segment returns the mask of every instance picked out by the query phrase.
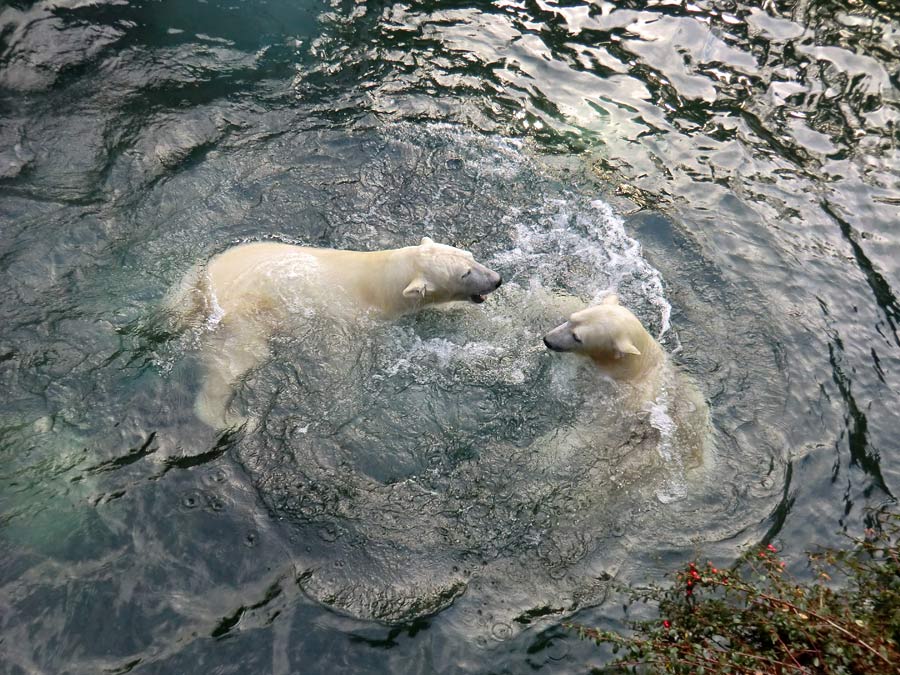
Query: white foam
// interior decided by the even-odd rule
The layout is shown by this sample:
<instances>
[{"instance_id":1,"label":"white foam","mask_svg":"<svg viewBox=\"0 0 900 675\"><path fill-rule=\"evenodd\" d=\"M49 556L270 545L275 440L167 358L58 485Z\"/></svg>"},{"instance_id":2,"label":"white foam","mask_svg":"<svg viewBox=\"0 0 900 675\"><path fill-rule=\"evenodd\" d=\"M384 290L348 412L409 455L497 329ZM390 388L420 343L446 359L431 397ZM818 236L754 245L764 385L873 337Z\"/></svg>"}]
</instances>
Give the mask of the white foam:
<instances>
[{"instance_id":1,"label":"white foam","mask_svg":"<svg viewBox=\"0 0 900 675\"><path fill-rule=\"evenodd\" d=\"M209 298L211 309L211 311L206 320L205 326L207 330L213 330L221 321L225 315L225 311L219 303L218 299L210 281L208 284L209 292Z\"/></svg>"},{"instance_id":2,"label":"white foam","mask_svg":"<svg viewBox=\"0 0 900 675\"><path fill-rule=\"evenodd\" d=\"M428 369L445 369L457 362L480 362L486 360L497 361L508 353L502 346L490 343L476 341L460 344L445 338L422 339L415 336L413 343L407 348L405 356L395 360L384 369L383 374L372 376L378 379L385 377L393 377L399 373L412 371L420 364L426 365ZM519 370L518 375L519 382L524 382L525 375Z\"/></svg>"},{"instance_id":3,"label":"white foam","mask_svg":"<svg viewBox=\"0 0 900 675\"><path fill-rule=\"evenodd\" d=\"M667 504L684 498L688 495L684 467L680 454L673 450L673 441L676 428L676 423L669 414L669 398L667 389L663 386L657 399L649 405L649 421L652 427L658 430L660 435L657 451L665 464L668 474L664 483L656 492L657 499L662 503Z\"/></svg>"},{"instance_id":4,"label":"white foam","mask_svg":"<svg viewBox=\"0 0 900 675\"><path fill-rule=\"evenodd\" d=\"M666 299L661 274L643 258L641 244L627 233L623 220L615 214L607 203L597 198L587 202L574 194L561 198L551 198L509 216L513 247L497 254L489 263L514 270L507 283L523 283L527 286L540 286L549 291L563 291L596 303L610 291L624 293L626 302L633 304L644 302L655 308L658 318L660 337L670 329L671 305Z\"/></svg>"}]
</instances>

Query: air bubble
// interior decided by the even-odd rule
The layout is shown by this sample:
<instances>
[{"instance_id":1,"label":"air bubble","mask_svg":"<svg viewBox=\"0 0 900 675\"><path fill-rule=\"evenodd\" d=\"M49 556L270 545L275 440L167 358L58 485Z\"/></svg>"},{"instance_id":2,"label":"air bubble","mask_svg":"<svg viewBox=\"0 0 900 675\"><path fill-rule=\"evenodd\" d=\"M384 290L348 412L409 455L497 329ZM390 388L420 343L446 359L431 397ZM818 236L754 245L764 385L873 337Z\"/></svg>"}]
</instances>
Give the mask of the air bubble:
<instances>
[{"instance_id":1,"label":"air bubble","mask_svg":"<svg viewBox=\"0 0 900 675\"><path fill-rule=\"evenodd\" d=\"M191 493L184 496L181 501L182 506L186 509L193 509L200 505L201 500L201 496L197 493Z\"/></svg>"},{"instance_id":2,"label":"air bubble","mask_svg":"<svg viewBox=\"0 0 900 675\"><path fill-rule=\"evenodd\" d=\"M323 540L327 542L331 542L336 541L339 535L337 529L332 527L324 527L319 529L317 535Z\"/></svg>"},{"instance_id":3,"label":"air bubble","mask_svg":"<svg viewBox=\"0 0 900 675\"><path fill-rule=\"evenodd\" d=\"M560 581L565 578L566 578L568 571L566 567L551 567L548 571L548 576L552 579L556 581Z\"/></svg>"},{"instance_id":4,"label":"air bubble","mask_svg":"<svg viewBox=\"0 0 900 675\"><path fill-rule=\"evenodd\" d=\"M504 641L508 639L512 636L513 632L511 625L503 622L497 622L491 628L491 633L494 638L499 641Z\"/></svg>"},{"instance_id":5,"label":"air bubble","mask_svg":"<svg viewBox=\"0 0 900 675\"><path fill-rule=\"evenodd\" d=\"M208 478L210 482L217 483L224 483L227 479L227 472L223 469L218 469L212 472L211 472Z\"/></svg>"},{"instance_id":6,"label":"air bubble","mask_svg":"<svg viewBox=\"0 0 900 675\"><path fill-rule=\"evenodd\" d=\"M559 661L563 659L568 655L569 649L567 645L560 639L555 639L547 649L547 655L550 660Z\"/></svg>"},{"instance_id":7,"label":"air bubble","mask_svg":"<svg viewBox=\"0 0 900 675\"><path fill-rule=\"evenodd\" d=\"M210 495L207 499L207 505L210 510L217 512L223 511L226 507L226 503L219 496L215 495Z\"/></svg>"}]
</instances>

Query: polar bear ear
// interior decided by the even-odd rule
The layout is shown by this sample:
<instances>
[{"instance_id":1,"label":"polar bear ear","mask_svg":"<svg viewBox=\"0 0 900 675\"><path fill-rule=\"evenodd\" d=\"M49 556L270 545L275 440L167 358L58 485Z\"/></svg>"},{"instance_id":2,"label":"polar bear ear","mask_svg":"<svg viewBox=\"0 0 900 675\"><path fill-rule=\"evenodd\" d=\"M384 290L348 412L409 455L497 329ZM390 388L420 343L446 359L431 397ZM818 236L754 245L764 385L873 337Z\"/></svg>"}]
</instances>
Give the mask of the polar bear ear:
<instances>
[{"instance_id":1,"label":"polar bear ear","mask_svg":"<svg viewBox=\"0 0 900 675\"><path fill-rule=\"evenodd\" d=\"M423 277L420 276L413 279L406 288L402 292L403 296L407 298L412 298L416 297L425 298L426 292L433 289Z\"/></svg>"},{"instance_id":2,"label":"polar bear ear","mask_svg":"<svg viewBox=\"0 0 900 675\"><path fill-rule=\"evenodd\" d=\"M611 293L606 296L601 300L600 305L619 305L619 299L616 293Z\"/></svg>"},{"instance_id":3,"label":"polar bear ear","mask_svg":"<svg viewBox=\"0 0 900 675\"><path fill-rule=\"evenodd\" d=\"M573 313L569 317L569 322L573 324L589 321L591 313L590 311L590 307L583 309L579 310Z\"/></svg>"},{"instance_id":4,"label":"polar bear ear","mask_svg":"<svg viewBox=\"0 0 900 675\"><path fill-rule=\"evenodd\" d=\"M434 244L434 241L430 238L426 236L421 239L420 244L422 246L429 246Z\"/></svg>"},{"instance_id":5,"label":"polar bear ear","mask_svg":"<svg viewBox=\"0 0 900 675\"><path fill-rule=\"evenodd\" d=\"M635 345L626 337L623 337L616 340L615 344L616 350L623 354L629 354L639 356L642 354Z\"/></svg>"}]
</instances>

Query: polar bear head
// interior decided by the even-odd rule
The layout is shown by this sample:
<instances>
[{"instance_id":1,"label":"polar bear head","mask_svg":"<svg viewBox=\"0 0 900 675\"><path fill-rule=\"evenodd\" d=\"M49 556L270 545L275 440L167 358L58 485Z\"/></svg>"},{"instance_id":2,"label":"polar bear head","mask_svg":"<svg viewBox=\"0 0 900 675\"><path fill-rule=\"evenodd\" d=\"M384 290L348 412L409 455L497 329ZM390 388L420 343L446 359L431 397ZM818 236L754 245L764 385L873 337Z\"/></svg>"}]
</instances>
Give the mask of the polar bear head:
<instances>
[{"instance_id":1,"label":"polar bear head","mask_svg":"<svg viewBox=\"0 0 900 675\"><path fill-rule=\"evenodd\" d=\"M599 304L573 313L568 320L545 335L544 344L553 351L579 353L590 357L616 379L632 379L639 376L649 368L657 363L662 353L660 347L632 312L620 305L617 296L613 294L608 296Z\"/></svg>"},{"instance_id":2,"label":"polar bear head","mask_svg":"<svg viewBox=\"0 0 900 675\"><path fill-rule=\"evenodd\" d=\"M477 262L470 252L450 246L436 243L425 236L418 247L414 247L414 276L403 291L403 296L409 299L419 300L431 303L438 303L459 300L469 300L476 303L484 302L485 296L499 287L502 282L501 276L496 272Z\"/></svg>"}]
</instances>

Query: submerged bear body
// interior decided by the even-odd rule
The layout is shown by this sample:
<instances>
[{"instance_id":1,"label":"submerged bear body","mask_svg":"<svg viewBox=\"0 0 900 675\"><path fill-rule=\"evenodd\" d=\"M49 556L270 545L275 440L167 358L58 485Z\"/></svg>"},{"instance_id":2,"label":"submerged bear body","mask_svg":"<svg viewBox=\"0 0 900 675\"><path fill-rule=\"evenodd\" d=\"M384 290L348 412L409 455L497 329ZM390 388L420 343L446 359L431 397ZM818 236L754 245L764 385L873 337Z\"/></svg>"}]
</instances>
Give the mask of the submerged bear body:
<instances>
[{"instance_id":1,"label":"submerged bear body","mask_svg":"<svg viewBox=\"0 0 900 675\"><path fill-rule=\"evenodd\" d=\"M483 301L483 296L500 286L500 275L475 261L471 254L460 249L435 243L427 238L418 246L370 252L304 247L275 242L260 242L241 245L230 249L213 258L206 267L209 289L224 316L237 313L256 313L267 310L290 310L280 305L295 299L321 301L338 315L368 310L390 318L428 305L457 300Z\"/></svg>"},{"instance_id":2,"label":"submerged bear body","mask_svg":"<svg viewBox=\"0 0 900 675\"><path fill-rule=\"evenodd\" d=\"M651 427L659 432L659 450L661 455L671 454L688 466L696 466L703 463L709 435L709 412L707 403L696 384L670 362L665 352L632 312L619 304L617 296L613 294L606 297L600 304L572 313L568 320L545 335L544 342L549 349L560 352L573 352L589 357L603 374L617 383L621 392L624 409L646 417Z\"/></svg>"},{"instance_id":3,"label":"submerged bear body","mask_svg":"<svg viewBox=\"0 0 900 675\"><path fill-rule=\"evenodd\" d=\"M436 243L427 237L417 246L369 252L311 248L275 242L258 242L235 246L212 258L205 267L192 269L168 304L171 312L187 322L204 321L212 330L203 347L204 376L194 409L198 417L211 427L224 428L248 421L228 411L235 383L250 370L264 361L269 353L268 340L275 332L290 331L298 318L323 322L361 319L368 314L376 318L391 318L432 305L455 301L484 302L485 296L501 285L500 275L476 261L468 251Z\"/></svg>"}]
</instances>

